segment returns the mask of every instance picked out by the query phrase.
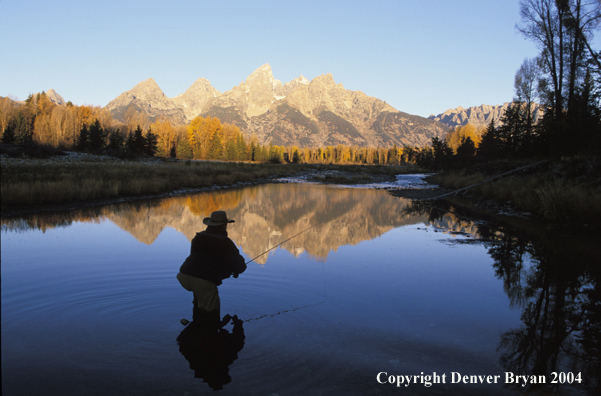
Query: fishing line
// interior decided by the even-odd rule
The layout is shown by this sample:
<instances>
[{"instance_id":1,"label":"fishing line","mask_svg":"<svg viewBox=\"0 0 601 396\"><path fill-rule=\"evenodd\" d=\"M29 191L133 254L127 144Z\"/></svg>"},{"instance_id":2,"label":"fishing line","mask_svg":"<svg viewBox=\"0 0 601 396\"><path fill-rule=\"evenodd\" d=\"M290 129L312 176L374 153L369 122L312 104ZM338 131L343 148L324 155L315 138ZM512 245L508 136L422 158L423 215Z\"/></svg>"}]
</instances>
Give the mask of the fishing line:
<instances>
[{"instance_id":1,"label":"fishing line","mask_svg":"<svg viewBox=\"0 0 601 396\"><path fill-rule=\"evenodd\" d=\"M327 302L327 284L325 274L325 266L322 261L322 270L324 278L324 300L317 303L300 306L294 308L282 310L272 314L266 314L254 317L247 319L243 319L243 321L249 321L258 320L267 317L273 317L284 313L293 312L302 309L310 307L319 305ZM255 257L245 263L248 264L267 253L290 240L303 233L326 222L326 219L313 225L303 230L272 247Z\"/></svg>"},{"instance_id":2,"label":"fishing line","mask_svg":"<svg viewBox=\"0 0 601 396\"><path fill-rule=\"evenodd\" d=\"M289 238L270 248L252 259L246 262L245 264L248 264L252 262L263 255L283 244L288 241L301 234L325 222L325 219L324 221L317 223L298 233Z\"/></svg>"}]
</instances>

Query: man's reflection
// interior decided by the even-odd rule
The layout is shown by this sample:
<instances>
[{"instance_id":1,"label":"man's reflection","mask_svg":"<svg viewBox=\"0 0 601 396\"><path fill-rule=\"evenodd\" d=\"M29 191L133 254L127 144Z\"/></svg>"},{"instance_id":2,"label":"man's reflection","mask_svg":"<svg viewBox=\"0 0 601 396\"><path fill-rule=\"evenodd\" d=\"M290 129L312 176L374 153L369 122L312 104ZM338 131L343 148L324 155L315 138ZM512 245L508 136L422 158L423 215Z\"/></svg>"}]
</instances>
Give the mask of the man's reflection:
<instances>
[{"instance_id":1,"label":"man's reflection","mask_svg":"<svg viewBox=\"0 0 601 396\"><path fill-rule=\"evenodd\" d=\"M238 352L243 348L245 339L242 321L235 316L226 315L221 322L206 321L201 319L193 320L180 334L177 339L180 351L190 364L190 369L195 370L195 378L202 378L213 390L221 390L225 384L230 383L229 367L238 357ZM234 325L231 333L223 328L231 320Z\"/></svg>"}]
</instances>

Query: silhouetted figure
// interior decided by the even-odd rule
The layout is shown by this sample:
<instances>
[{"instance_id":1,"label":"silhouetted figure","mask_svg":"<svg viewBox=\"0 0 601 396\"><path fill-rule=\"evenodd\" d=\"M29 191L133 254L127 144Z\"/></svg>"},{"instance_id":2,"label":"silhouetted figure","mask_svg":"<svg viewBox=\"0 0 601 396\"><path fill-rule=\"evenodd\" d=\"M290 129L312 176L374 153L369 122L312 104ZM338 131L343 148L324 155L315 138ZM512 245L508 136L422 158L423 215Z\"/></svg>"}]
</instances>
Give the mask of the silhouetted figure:
<instances>
[{"instance_id":1,"label":"silhouetted figure","mask_svg":"<svg viewBox=\"0 0 601 396\"><path fill-rule=\"evenodd\" d=\"M195 371L195 378L200 378L215 390L221 390L225 384L230 383L229 367L238 357L238 352L243 349L245 339L242 321L235 316L226 315L222 322L209 322L202 320L193 320L180 334L177 339L180 352L188 361L191 369ZM232 333L223 328L231 319L233 323Z\"/></svg>"},{"instance_id":2,"label":"silhouetted figure","mask_svg":"<svg viewBox=\"0 0 601 396\"><path fill-rule=\"evenodd\" d=\"M177 278L182 286L187 290L193 292L194 297L193 320L203 320L218 323L220 319L220 301L217 286L221 285L223 280L233 275L236 279L239 274L246 270L246 265L235 244L227 235L227 224L235 222L228 219L225 211L214 211L209 218L204 218L203 223L207 225L206 231L198 232L191 242L191 253L180 268Z\"/></svg>"}]
</instances>

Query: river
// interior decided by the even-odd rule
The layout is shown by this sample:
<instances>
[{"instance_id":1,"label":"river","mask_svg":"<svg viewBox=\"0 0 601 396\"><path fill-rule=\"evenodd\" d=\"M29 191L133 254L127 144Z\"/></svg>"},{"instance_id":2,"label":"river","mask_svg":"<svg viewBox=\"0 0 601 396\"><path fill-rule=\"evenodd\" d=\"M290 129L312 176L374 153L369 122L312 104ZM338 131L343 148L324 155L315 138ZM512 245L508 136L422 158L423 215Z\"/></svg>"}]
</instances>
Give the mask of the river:
<instances>
[{"instance_id":1,"label":"river","mask_svg":"<svg viewBox=\"0 0 601 396\"><path fill-rule=\"evenodd\" d=\"M235 395L418 394L518 394L538 387L507 384L509 375L536 374L527 382L546 380L543 391L561 394L585 394L598 384L599 275L593 268L598 248L585 249L575 246L564 254L490 224L462 217L453 207L425 207L390 195L381 189L299 183L263 185L182 196L2 219L2 395L174 395L222 393ZM192 295L180 286L175 276L190 250L190 240L204 228L202 219L220 208L236 221L227 231L247 261L290 237L295 237L248 264L248 269L236 279L226 279L219 288L222 315L236 315L241 322L226 325L214 339L220 353L206 354L191 323L184 327L180 319L192 320Z\"/></svg>"}]
</instances>

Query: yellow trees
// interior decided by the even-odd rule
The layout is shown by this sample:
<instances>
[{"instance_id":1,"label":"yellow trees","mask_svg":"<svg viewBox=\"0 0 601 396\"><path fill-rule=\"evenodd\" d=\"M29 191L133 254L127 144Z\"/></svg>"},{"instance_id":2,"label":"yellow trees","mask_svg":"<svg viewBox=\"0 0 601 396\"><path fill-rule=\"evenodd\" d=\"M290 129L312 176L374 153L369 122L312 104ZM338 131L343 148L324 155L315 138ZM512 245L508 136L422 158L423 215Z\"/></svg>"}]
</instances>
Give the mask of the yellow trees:
<instances>
[{"instance_id":1,"label":"yellow trees","mask_svg":"<svg viewBox=\"0 0 601 396\"><path fill-rule=\"evenodd\" d=\"M476 148L478 147L482 139L482 135L485 129L479 129L472 124L465 124L467 125L457 127L452 130L446 135L445 140L450 148L452 149L455 155L458 147L469 137L474 143Z\"/></svg>"},{"instance_id":2,"label":"yellow trees","mask_svg":"<svg viewBox=\"0 0 601 396\"><path fill-rule=\"evenodd\" d=\"M209 150L212 143L215 144L215 135L221 133L221 124L220 119L208 117L206 118L199 116L192 121L188 127L188 137L193 154L193 158L198 159L205 159L209 157Z\"/></svg>"},{"instance_id":3,"label":"yellow trees","mask_svg":"<svg viewBox=\"0 0 601 396\"><path fill-rule=\"evenodd\" d=\"M243 136L240 130L237 126L226 123L222 124L218 118L209 116L207 117L197 116L190 124L187 128L187 135L193 155L194 159L219 159L240 160L247 159L248 155L248 149Z\"/></svg>"},{"instance_id":4,"label":"yellow trees","mask_svg":"<svg viewBox=\"0 0 601 396\"><path fill-rule=\"evenodd\" d=\"M174 150L176 146L177 136L176 130L168 119L164 118L159 118L151 125L151 129L154 134L157 135L157 154L160 156L167 157L171 156L172 150Z\"/></svg>"}]
</instances>

